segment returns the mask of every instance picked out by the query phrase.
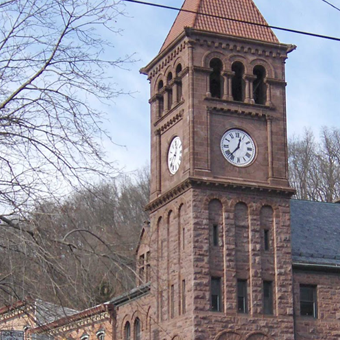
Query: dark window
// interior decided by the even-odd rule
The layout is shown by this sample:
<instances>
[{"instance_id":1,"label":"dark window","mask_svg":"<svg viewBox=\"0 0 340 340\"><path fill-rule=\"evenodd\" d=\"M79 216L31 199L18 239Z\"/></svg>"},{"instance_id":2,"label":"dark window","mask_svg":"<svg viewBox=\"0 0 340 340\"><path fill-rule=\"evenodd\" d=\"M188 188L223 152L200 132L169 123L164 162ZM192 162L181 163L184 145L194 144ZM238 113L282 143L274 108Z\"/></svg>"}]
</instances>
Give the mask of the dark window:
<instances>
[{"instance_id":1,"label":"dark window","mask_svg":"<svg viewBox=\"0 0 340 340\"><path fill-rule=\"evenodd\" d=\"M238 303L237 301L238 307L238 312L241 313L248 313L247 298L247 280L238 280L237 283L237 295Z\"/></svg>"},{"instance_id":2,"label":"dark window","mask_svg":"<svg viewBox=\"0 0 340 340\"><path fill-rule=\"evenodd\" d=\"M211 60L210 64L210 68L212 68L213 69L210 75L210 90L211 96L217 98L221 98L222 94L222 78L221 74L222 68L222 63L220 59L215 58Z\"/></svg>"},{"instance_id":3,"label":"dark window","mask_svg":"<svg viewBox=\"0 0 340 340\"><path fill-rule=\"evenodd\" d=\"M170 317L173 318L175 314L175 296L174 285L171 285L170 290Z\"/></svg>"},{"instance_id":4,"label":"dark window","mask_svg":"<svg viewBox=\"0 0 340 340\"><path fill-rule=\"evenodd\" d=\"M308 316L312 317L317 318L317 293L316 286L306 285L300 285L300 315L304 316Z\"/></svg>"},{"instance_id":5,"label":"dark window","mask_svg":"<svg viewBox=\"0 0 340 340\"><path fill-rule=\"evenodd\" d=\"M151 277L151 273L150 256L150 252L149 250L146 254L146 282L149 282Z\"/></svg>"},{"instance_id":6,"label":"dark window","mask_svg":"<svg viewBox=\"0 0 340 340\"><path fill-rule=\"evenodd\" d=\"M131 329L130 324L129 322L126 322L124 329L124 340L130 340L131 333Z\"/></svg>"},{"instance_id":7,"label":"dark window","mask_svg":"<svg viewBox=\"0 0 340 340\"><path fill-rule=\"evenodd\" d=\"M181 300L182 304L182 314L185 314L186 312L186 285L185 280L182 280L182 299Z\"/></svg>"},{"instance_id":8,"label":"dark window","mask_svg":"<svg viewBox=\"0 0 340 340\"><path fill-rule=\"evenodd\" d=\"M269 315L273 314L273 292L272 281L264 281L263 284L263 313Z\"/></svg>"},{"instance_id":9,"label":"dark window","mask_svg":"<svg viewBox=\"0 0 340 340\"><path fill-rule=\"evenodd\" d=\"M263 232L264 232L264 249L265 251L269 251L270 247L270 231L265 229Z\"/></svg>"},{"instance_id":10,"label":"dark window","mask_svg":"<svg viewBox=\"0 0 340 340\"><path fill-rule=\"evenodd\" d=\"M264 83L265 75L266 77L266 72L263 66L255 66L253 73L256 77L256 78L253 83L253 97L256 104L260 104L264 105L266 102L266 84Z\"/></svg>"},{"instance_id":11,"label":"dark window","mask_svg":"<svg viewBox=\"0 0 340 340\"><path fill-rule=\"evenodd\" d=\"M232 79L232 96L234 101L239 101L243 102L244 100L244 82L243 78L244 72L244 67L242 63L240 62L235 62L232 66L232 70L234 73L234 75Z\"/></svg>"},{"instance_id":12,"label":"dark window","mask_svg":"<svg viewBox=\"0 0 340 340\"><path fill-rule=\"evenodd\" d=\"M180 102L182 97L182 81L179 77L180 72L182 71L182 67L181 64L178 64L176 68L177 87L177 102Z\"/></svg>"},{"instance_id":13,"label":"dark window","mask_svg":"<svg viewBox=\"0 0 340 340\"><path fill-rule=\"evenodd\" d=\"M140 322L139 318L136 318L134 324L134 340L140 340Z\"/></svg>"},{"instance_id":14,"label":"dark window","mask_svg":"<svg viewBox=\"0 0 340 340\"><path fill-rule=\"evenodd\" d=\"M221 278L219 277L212 277L211 280L211 310L219 312L222 311L222 304L221 285Z\"/></svg>"},{"instance_id":15,"label":"dark window","mask_svg":"<svg viewBox=\"0 0 340 340\"><path fill-rule=\"evenodd\" d=\"M172 108L173 100L173 91L172 87L168 87L170 86L170 83L172 79L172 73L170 72L167 77L167 81L168 89L167 88L168 96L168 108L166 109L170 110Z\"/></svg>"},{"instance_id":16,"label":"dark window","mask_svg":"<svg viewBox=\"0 0 340 340\"><path fill-rule=\"evenodd\" d=\"M164 98L162 94L158 93L158 114L161 115L163 113L164 109ZM161 90L164 86L162 79L160 82L159 80L158 87L158 92L161 91Z\"/></svg>"},{"instance_id":17,"label":"dark window","mask_svg":"<svg viewBox=\"0 0 340 340\"><path fill-rule=\"evenodd\" d=\"M219 229L218 225L213 225L213 246L218 246L219 244Z\"/></svg>"}]
</instances>

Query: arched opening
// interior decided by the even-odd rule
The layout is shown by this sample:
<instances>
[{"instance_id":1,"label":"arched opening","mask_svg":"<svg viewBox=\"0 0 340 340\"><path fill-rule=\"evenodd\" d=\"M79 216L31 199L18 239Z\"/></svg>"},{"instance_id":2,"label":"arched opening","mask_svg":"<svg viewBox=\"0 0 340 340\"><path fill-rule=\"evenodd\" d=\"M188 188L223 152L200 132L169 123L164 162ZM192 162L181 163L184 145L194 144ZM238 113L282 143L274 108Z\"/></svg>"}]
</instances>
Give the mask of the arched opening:
<instances>
[{"instance_id":1,"label":"arched opening","mask_svg":"<svg viewBox=\"0 0 340 340\"><path fill-rule=\"evenodd\" d=\"M253 83L253 98L256 104L260 104L265 105L266 101L266 85L264 81L266 76L266 71L264 67L260 65L254 67L253 73L256 77L256 78Z\"/></svg>"},{"instance_id":2,"label":"arched opening","mask_svg":"<svg viewBox=\"0 0 340 340\"><path fill-rule=\"evenodd\" d=\"M180 64L178 64L176 68L176 76L177 92L177 96L176 101L179 102L181 101L182 97L182 81L179 75L182 70L182 65Z\"/></svg>"},{"instance_id":3,"label":"arched opening","mask_svg":"<svg viewBox=\"0 0 340 340\"><path fill-rule=\"evenodd\" d=\"M171 86L170 85L171 82L173 77L171 72L170 71L167 77L167 83L168 89L167 87L168 99L168 105L167 109L170 110L172 106L173 102L173 90Z\"/></svg>"},{"instance_id":4,"label":"arched opening","mask_svg":"<svg viewBox=\"0 0 340 340\"><path fill-rule=\"evenodd\" d=\"M210 87L210 92L212 97L215 98L221 98L222 96L222 86L223 82L221 74L223 66L221 60L217 58L215 58L210 61L210 68L212 68L213 69L210 75L210 83L209 81Z\"/></svg>"},{"instance_id":5,"label":"arched opening","mask_svg":"<svg viewBox=\"0 0 340 340\"><path fill-rule=\"evenodd\" d=\"M140 322L139 318L136 318L134 324L134 340L140 340L141 336L140 338Z\"/></svg>"},{"instance_id":6,"label":"arched opening","mask_svg":"<svg viewBox=\"0 0 340 340\"><path fill-rule=\"evenodd\" d=\"M130 340L131 332L130 322L127 321L124 327L124 340Z\"/></svg>"},{"instance_id":7,"label":"arched opening","mask_svg":"<svg viewBox=\"0 0 340 340\"><path fill-rule=\"evenodd\" d=\"M243 102L244 100L244 78L243 80L244 72L244 67L242 63L240 62L234 62L232 66L232 70L234 73L232 80L232 96L234 101L238 101Z\"/></svg>"},{"instance_id":8,"label":"arched opening","mask_svg":"<svg viewBox=\"0 0 340 340\"><path fill-rule=\"evenodd\" d=\"M163 95L159 93L163 88L164 86L164 84L162 80L160 80L158 84L157 91L158 89L158 112L159 116L161 116L164 110L164 99Z\"/></svg>"}]
</instances>

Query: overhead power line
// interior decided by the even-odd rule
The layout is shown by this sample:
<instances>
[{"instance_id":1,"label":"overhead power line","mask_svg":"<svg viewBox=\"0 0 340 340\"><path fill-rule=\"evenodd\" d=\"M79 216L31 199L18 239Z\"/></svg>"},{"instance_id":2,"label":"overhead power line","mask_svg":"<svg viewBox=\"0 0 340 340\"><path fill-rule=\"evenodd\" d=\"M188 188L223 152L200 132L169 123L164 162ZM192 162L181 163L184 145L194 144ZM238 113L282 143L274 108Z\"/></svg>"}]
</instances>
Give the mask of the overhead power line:
<instances>
[{"instance_id":1,"label":"overhead power line","mask_svg":"<svg viewBox=\"0 0 340 340\"><path fill-rule=\"evenodd\" d=\"M235 22L252 25L256 26L269 28L282 31L298 34L329 40L336 41L340 42L340 37L335 37L314 33L281 27L269 25L262 24L248 21L236 19L205 13L198 12L165 5L137 0L124 0L122 1L129 2L144 5L161 8L166 9L185 12L194 14L198 14L204 16ZM321 0L326 1L327 0Z\"/></svg>"},{"instance_id":2,"label":"overhead power line","mask_svg":"<svg viewBox=\"0 0 340 340\"><path fill-rule=\"evenodd\" d=\"M340 8L339 8L331 3L325 0L320 0L322 1L335 9L339 11L340 11Z\"/></svg>"}]
</instances>

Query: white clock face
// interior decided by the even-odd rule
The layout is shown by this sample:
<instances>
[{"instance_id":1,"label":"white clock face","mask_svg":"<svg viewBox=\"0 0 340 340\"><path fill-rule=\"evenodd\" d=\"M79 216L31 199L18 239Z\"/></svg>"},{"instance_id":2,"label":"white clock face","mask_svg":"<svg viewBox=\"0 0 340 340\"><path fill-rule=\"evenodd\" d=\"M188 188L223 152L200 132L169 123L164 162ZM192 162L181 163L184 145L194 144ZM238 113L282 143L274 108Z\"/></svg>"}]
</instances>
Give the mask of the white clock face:
<instances>
[{"instance_id":1,"label":"white clock face","mask_svg":"<svg viewBox=\"0 0 340 340\"><path fill-rule=\"evenodd\" d=\"M172 141L169 148L168 155L168 167L171 174L175 174L178 170L181 163L182 155L182 143L180 138L179 137L175 137Z\"/></svg>"},{"instance_id":2,"label":"white clock face","mask_svg":"<svg viewBox=\"0 0 340 340\"><path fill-rule=\"evenodd\" d=\"M254 160L256 153L256 149L255 144L253 140L248 133L242 130L238 129L231 129L225 132L221 140L221 151L225 159L230 163L235 166L244 167L250 164Z\"/></svg>"}]
</instances>

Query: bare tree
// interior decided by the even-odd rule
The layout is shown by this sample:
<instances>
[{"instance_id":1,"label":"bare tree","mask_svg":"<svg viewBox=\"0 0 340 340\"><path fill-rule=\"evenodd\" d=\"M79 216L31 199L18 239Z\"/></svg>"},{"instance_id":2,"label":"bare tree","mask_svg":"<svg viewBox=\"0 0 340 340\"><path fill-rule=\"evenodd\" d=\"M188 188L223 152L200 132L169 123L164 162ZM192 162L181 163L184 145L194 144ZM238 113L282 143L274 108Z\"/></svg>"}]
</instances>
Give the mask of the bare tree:
<instances>
[{"instance_id":1,"label":"bare tree","mask_svg":"<svg viewBox=\"0 0 340 340\"><path fill-rule=\"evenodd\" d=\"M104 204L105 186L100 185L101 192L96 192L90 184L103 178L109 179L117 175L117 169L106 160L100 145L101 138L110 138L102 127L103 109L116 96L123 93L114 85L113 70L130 61L130 57L122 58L118 57L109 38L119 31L116 27L116 17L122 14L120 0L10 0L0 2L0 208L1 251L0 292L12 299L21 299L28 295L50 296L54 302L65 304L76 301L76 292L83 289L79 282L83 283L95 276L104 283L104 271L91 273L90 262L100 258L105 262L108 274L129 264L131 257L112 246L111 240L96 234L100 228L111 228L110 201ZM84 188L91 192L89 202L84 191L72 200L59 200L72 189ZM93 209L102 209L93 219L88 218ZM73 221L64 222L71 216ZM132 244L136 242L135 235Z\"/></svg>"},{"instance_id":2,"label":"bare tree","mask_svg":"<svg viewBox=\"0 0 340 340\"><path fill-rule=\"evenodd\" d=\"M60 204L55 201L43 201L36 205L25 231L21 232L2 224L0 228L1 235L0 242L1 259L0 286L0 300L2 304L18 299L23 299L29 296L50 301L63 306L70 306L77 309L83 309L108 300L113 296L126 291L133 287L136 281L135 274L135 250L143 223L148 217L144 209L149 197L149 177L146 169L136 175L124 176L114 181L104 182L72 194Z\"/></svg>"},{"instance_id":3,"label":"bare tree","mask_svg":"<svg viewBox=\"0 0 340 340\"><path fill-rule=\"evenodd\" d=\"M104 117L100 108L121 93L112 82L111 76L113 69L128 61L115 56L112 43L104 38L116 33L115 21L117 16L121 14L119 1L99 0L15 0L2 2L0 8L0 138L1 145L0 160L0 205L8 214L19 213L43 196L48 197L56 193L65 192L65 186L80 186L93 174L114 175L116 170L105 159L99 144L99 138L105 135L100 122Z\"/></svg>"},{"instance_id":4,"label":"bare tree","mask_svg":"<svg viewBox=\"0 0 340 340\"><path fill-rule=\"evenodd\" d=\"M319 142L316 142L314 135L310 130L305 130L304 135L300 138L294 138L289 141L289 170L290 182L297 192L296 196L300 199L315 200L317 201L332 202L340 197L340 130L334 128L330 129L325 127L321 130Z\"/></svg>"}]
</instances>

